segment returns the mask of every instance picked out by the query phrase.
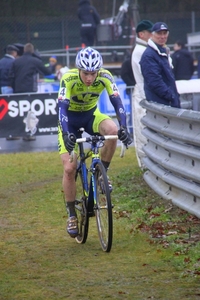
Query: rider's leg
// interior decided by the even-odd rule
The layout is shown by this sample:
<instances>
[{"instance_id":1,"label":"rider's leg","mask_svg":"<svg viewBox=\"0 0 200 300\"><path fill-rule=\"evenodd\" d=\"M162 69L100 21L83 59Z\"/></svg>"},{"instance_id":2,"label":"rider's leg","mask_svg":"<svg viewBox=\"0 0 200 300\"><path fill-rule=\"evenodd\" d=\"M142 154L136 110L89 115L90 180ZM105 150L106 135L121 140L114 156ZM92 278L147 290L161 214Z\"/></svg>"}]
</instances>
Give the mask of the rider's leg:
<instances>
[{"instance_id":1,"label":"rider's leg","mask_svg":"<svg viewBox=\"0 0 200 300\"><path fill-rule=\"evenodd\" d=\"M71 237L75 238L78 234L78 223L75 208L75 199L76 191L75 176L77 160L74 156L74 158L73 162L70 162L69 158L70 158L68 153L63 153L65 154L61 154L61 158L63 165L63 182L62 180L66 204L67 212L68 210L69 217L67 221L67 231Z\"/></svg>"},{"instance_id":2,"label":"rider's leg","mask_svg":"<svg viewBox=\"0 0 200 300\"><path fill-rule=\"evenodd\" d=\"M72 163L69 158L70 158L68 153L63 153L65 154L61 154L61 158L63 165L63 178L62 182L65 199L67 206L67 208L69 212L69 217L74 216L76 215L75 208L75 204L76 186L75 181L76 163L76 154Z\"/></svg>"},{"instance_id":3,"label":"rider's leg","mask_svg":"<svg viewBox=\"0 0 200 300\"><path fill-rule=\"evenodd\" d=\"M62 136L62 132L60 126L58 126L58 146L59 152L63 166L63 177L62 181L64 194L65 198L66 207L69 214L69 217L67 221L67 231L71 237L76 237L78 234L78 225L75 208L76 185L75 180L75 175L77 163L77 158L75 154L73 161L71 163L70 158L70 157L66 150Z\"/></svg>"},{"instance_id":4,"label":"rider's leg","mask_svg":"<svg viewBox=\"0 0 200 300\"><path fill-rule=\"evenodd\" d=\"M117 140L106 140L104 146L101 150L101 157L102 163L103 163L105 168L108 169L109 166L112 158L115 152L117 144ZM111 119L104 119L99 125L99 133L102 135L117 135L118 130L117 126L113 120Z\"/></svg>"}]
</instances>

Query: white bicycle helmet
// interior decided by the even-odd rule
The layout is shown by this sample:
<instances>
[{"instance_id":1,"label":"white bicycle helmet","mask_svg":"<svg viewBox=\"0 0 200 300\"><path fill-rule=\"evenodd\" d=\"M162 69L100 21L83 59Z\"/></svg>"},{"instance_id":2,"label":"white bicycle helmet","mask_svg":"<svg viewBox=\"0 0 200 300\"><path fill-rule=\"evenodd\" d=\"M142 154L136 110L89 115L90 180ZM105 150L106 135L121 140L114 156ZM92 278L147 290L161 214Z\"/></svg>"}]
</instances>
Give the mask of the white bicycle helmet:
<instances>
[{"instance_id":1,"label":"white bicycle helmet","mask_svg":"<svg viewBox=\"0 0 200 300\"><path fill-rule=\"evenodd\" d=\"M102 57L98 51L90 47L88 47L79 51L76 57L76 67L79 69L92 72L100 70L101 66L102 68L103 62Z\"/></svg>"}]
</instances>

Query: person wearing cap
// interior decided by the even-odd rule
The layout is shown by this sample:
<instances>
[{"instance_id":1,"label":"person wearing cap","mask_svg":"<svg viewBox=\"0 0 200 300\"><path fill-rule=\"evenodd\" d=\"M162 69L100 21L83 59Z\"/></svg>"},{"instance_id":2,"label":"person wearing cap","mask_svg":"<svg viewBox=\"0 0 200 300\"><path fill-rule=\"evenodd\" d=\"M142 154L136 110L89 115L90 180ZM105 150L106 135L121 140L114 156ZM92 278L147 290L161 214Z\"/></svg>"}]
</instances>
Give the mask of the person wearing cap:
<instances>
[{"instance_id":1,"label":"person wearing cap","mask_svg":"<svg viewBox=\"0 0 200 300\"><path fill-rule=\"evenodd\" d=\"M18 54L18 48L13 45L8 45L5 50L6 52L6 53L2 59L0 61L0 83L1 93L4 94L12 94L13 92L13 90L11 86L11 82L9 76L9 75L13 62L17 56Z\"/></svg>"},{"instance_id":2,"label":"person wearing cap","mask_svg":"<svg viewBox=\"0 0 200 300\"><path fill-rule=\"evenodd\" d=\"M140 168L144 169L144 165L142 159L145 155L145 154L142 148L147 142L146 137L141 133L144 126L141 122L141 118L146 114L146 110L140 106L139 102L145 98L144 87L143 89L144 81L143 76L141 72L141 68L139 63L142 55L146 48L148 40L151 36L151 32L153 25L152 21L146 20L142 20L137 24L136 31L136 43L132 53L131 59L131 63L134 76L136 83L132 96L132 116L134 131L133 129L134 138L134 142L138 164Z\"/></svg>"},{"instance_id":3,"label":"person wearing cap","mask_svg":"<svg viewBox=\"0 0 200 300\"><path fill-rule=\"evenodd\" d=\"M176 86L175 79L172 68L172 60L170 56L170 52L166 44L169 34L169 29L167 25L163 22L156 22L152 28L152 36L148 41L148 45L141 58L140 63L142 72L144 79L144 88L146 99L147 101L151 101L170 106L180 108L180 101Z\"/></svg>"}]
</instances>

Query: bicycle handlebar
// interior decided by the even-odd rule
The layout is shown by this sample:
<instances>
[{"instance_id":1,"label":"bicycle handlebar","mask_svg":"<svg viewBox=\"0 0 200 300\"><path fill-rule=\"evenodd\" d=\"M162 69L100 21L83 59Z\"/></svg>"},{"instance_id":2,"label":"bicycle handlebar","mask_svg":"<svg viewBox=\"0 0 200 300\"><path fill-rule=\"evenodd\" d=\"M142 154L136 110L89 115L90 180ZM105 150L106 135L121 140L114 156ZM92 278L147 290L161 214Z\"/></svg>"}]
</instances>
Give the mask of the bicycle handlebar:
<instances>
[{"instance_id":1,"label":"bicycle handlebar","mask_svg":"<svg viewBox=\"0 0 200 300\"><path fill-rule=\"evenodd\" d=\"M90 142L97 141L101 141L113 139L118 139L118 135L106 135L104 136L92 136L84 137L76 139L76 143ZM124 157L125 149L126 148L124 144L121 141L121 149L120 156L121 158ZM70 162L74 161L73 160L74 154L74 150L73 150L70 155Z\"/></svg>"},{"instance_id":2,"label":"bicycle handlebar","mask_svg":"<svg viewBox=\"0 0 200 300\"><path fill-rule=\"evenodd\" d=\"M108 135L104 136L90 136L76 139L76 143L88 142L97 141L95 140L100 141L111 139L118 139L118 135Z\"/></svg>"}]
</instances>

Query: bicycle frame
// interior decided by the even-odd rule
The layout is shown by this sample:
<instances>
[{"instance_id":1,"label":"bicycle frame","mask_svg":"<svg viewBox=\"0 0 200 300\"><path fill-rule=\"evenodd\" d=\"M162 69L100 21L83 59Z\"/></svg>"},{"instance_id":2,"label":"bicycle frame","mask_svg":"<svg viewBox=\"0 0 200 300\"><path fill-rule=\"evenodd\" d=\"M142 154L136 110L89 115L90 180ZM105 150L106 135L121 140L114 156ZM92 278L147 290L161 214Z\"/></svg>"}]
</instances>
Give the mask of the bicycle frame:
<instances>
[{"instance_id":1,"label":"bicycle frame","mask_svg":"<svg viewBox=\"0 0 200 300\"><path fill-rule=\"evenodd\" d=\"M79 142L83 139L78 139L79 152L80 156L80 163L78 168L81 168L82 172L81 171L84 191L84 195L88 198L88 204L92 204L92 207L88 205L91 209L96 205L96 188L94 182L94 176L95 166L100 160L99 148L99 143L103 142L98 140L98 135L96 140L92 141L90 149L87 154L85 154L83 142ZM86 161L89 157L90 157L92 157L92 161L90 166L87 170ZM87 174L88 170L92 174L89 180L88 179ZM112 136L116 139L118 137L116 136ZM91 211L88 212L91 213Z\"/></svg>"},{"instance_id":2,"label":"bicycle frame","mask_svg":"<svg viewBox=\"0 0 200 300\"><path fill-rule=\"evenodd\" d=\"M80 143L79 146L80 162L78 167L77 168L77 172L80 168L81 170L82 178L84 194L87 198L88 197L89 191L88 181L87 174L87 167L85 162L88 157L87 158L84 151L84 147L82 143Z\"/></svg>"}]
</instances>

